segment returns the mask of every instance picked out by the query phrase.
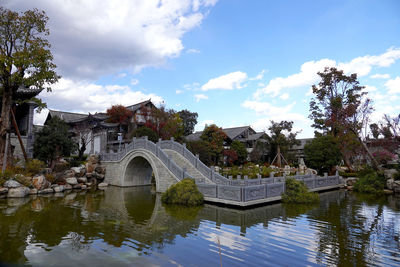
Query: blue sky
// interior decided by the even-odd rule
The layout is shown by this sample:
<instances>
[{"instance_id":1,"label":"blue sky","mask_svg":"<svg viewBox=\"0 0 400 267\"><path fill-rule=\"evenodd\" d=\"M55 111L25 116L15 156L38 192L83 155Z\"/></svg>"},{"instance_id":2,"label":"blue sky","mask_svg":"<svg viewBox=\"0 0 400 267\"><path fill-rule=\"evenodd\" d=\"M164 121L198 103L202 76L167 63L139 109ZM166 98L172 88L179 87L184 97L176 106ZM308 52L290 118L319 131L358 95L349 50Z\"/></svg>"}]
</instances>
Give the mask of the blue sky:
<instances>
[{"instance_id":1,"label":"blue sky","mask_svg":"<svg viewBox=\"0 0 400 267\"><path fill-rule=\"evenodd\" d=\"M63 78L54 88L52 93L45 93L41 95L51 109L88 113L103 110L115 104L133 104L148 98L175 110L188 109L199 114L197 130L202 130L205 123L214 123L222 127L251 125L258 131L267 129L270 120L293 120L295 129L302 131L299 137L313 137L313 131L308 116L311 85L318 82L317 72L322 71L325 66L335 66L342 69L347 73L358 73L361 84L366 86L376 110L371 119L377 122L384 113L395 115L400 114L400 1L256 1L234 0L126 1L122 0L88 1L12 1L2 0L5 6L18 11L34 7L45 10L50 18L49 25L51 32L50 39L56 63ZM43 113L36 116L35 121L39 124L47 114Z\"/></svg>"}]
</instances>

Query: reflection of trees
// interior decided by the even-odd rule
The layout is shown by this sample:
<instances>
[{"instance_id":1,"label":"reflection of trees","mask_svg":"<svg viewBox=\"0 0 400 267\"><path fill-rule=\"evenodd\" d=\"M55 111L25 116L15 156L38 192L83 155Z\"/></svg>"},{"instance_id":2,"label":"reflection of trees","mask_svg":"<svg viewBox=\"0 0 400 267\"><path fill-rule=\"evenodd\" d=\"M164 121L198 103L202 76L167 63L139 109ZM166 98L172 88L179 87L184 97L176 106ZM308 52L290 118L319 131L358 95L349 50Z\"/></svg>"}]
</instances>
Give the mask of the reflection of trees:
<instances>
[{"instance_id":1,"label":"reflection of trees","mask_svg":"<svg viewBox=\"0 0 400 267\"><path fill-rule=\"evenodd\" d=\"M399 245L399 198L368 199L362 196L348 195L343 191L338 191L321 194L321 201L319 205L305 206L275 204L243 210L226 208L207 204L201 207L189 208L162 205L158 196L150 193L150 189L120 188L108 188L106 192L99 191L83 194L73 192L62 198L47 196L18 200L4 199L0 200L0 262L23 263L27 260L24 255L27 245L40 242L46 250L52 250L54 246L64 245L78 252L88 250L96 239L113 247L133 246L141 254L150 254L156 250L162 251L166 244L174 243L177 236L186 236L197 231L203 220L215 222L216 228L224 224L240 227L240 234L245 237L249 228L262 224L266 229L275 218L283 221L306 217L318 239L318 257L323 264L351 265L366 265L371 263L376 255L373 250L375 242L385 242L388 256L398 257ZM393 209L392 217L385 217L388 209Z\"/></svg>"},{"instance_id":2,"label":"reflection of trees","mask_svg":"<svg viewBox=\"0 0 400 267\"><path fill-rule=\"evenodd\" d=\"M362 266L370 264L378 261L374 246L375 237L379 236L379 239L383 239L390 243L395 250L399 246L398 241L399 232L396 234L392 231L386 232L387 227L383 219L384 213L384 208L386 198L371 198L366 196L356 195L347 193L347 196L339 201L333 201L321 203L324 208L313 210L310 215L312 225L318 229L318 257L321 264L324 258L332 261L327 264ZM393 220L392 228L395 229L395 224ZM374 206L370 206L368 202L373 203Z\"/></svg>"}]
</instances>

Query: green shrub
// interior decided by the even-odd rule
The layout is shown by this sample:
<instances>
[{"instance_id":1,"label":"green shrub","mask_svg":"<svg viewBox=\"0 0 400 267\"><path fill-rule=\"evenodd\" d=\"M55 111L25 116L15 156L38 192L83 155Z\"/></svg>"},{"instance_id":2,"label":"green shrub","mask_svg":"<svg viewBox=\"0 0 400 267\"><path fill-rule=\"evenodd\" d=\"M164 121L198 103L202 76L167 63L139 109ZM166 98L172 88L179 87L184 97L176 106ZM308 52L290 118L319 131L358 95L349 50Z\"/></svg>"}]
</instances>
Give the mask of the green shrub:
<instances>
[{"instance_id":1,"label":"green shrub","mask_svg":"<svg viewBox=\"0 0 400 267\"><path fill-rule=\"evenodd\" d=\"M313 192L309 192L308 189L304 183L293 178L287 178L286 181L286 191L282 196L282 201L286 203L313 203L319 201L319 196L317 193Z\"/></svg>"},{"instance_id":2,"label":"green shrub","mask_svg":"<svg viewBox=\"0 0 400 267\"><path fill-rule=\"evenodd\" d=\"M14 171L9 169L5 169L5 170L2 174L0 171L0 186L4 186L3 185L6 181L11 179L14 178L15 174L15 172Z\"/></svg>"},{"instance_id":3,"label":"green shrub","mask_svg":"<svg viewBox=\"0 0 400 267\"><path fill-rule=\"evenodd\" d=\"M177 204L189 206L195 206L203 204L204 200L203 195L199 191L193 179L186 178L181 181L171 186L166 192L162 194L162 202L168 204Z\"/></svg>"},{"instance_id":4,"label":"green shrub","mask_svg":"<svg viewBox=\"0 0 400 267\"><path fill-rule=\"evenodd\" d=\"M30 187L32 183L31 178L20 174L16 174L14 180L27 187Z\"/></svg>"},{"instance_id":5,"label":"green shrub","mask_svg":"<svg viewBox=\"0 0 400 267\"><path fill-rule=\"evenodd\" d=\"M400 171L399 171L393 175L394 180L400 180Z\"/></svg>"},{"instance_id":6,"label":"green shrub","mask_svg":"<svg viewBox=\"0 0 400 267\"><path fill-rule=\"evenodd\" d=\"M78 155L73 155L73 156L66 158L66 160L69 164L70 167L78 167L85 163L87 159L88 155L83 155L81 160Z\"/></svg>"},{"instance_id":7,"label":"green shrub","mask_svg":"<svg viewBox=\"0 0 400 267\"><path fill-rule=\"evenodd\" d=\"M358 177L358 173L351 172L345 173L347 172L340 172L339 175L345 178L352 177Z\"/></svg>"},{"instance_id":8,"label":"green shrub","mask_svg":"<svg viewBox=\"0 0 400 267\"><path fill-rule=\"evenodd\" d=\"M56 180L56 178L53 174L49 173L51 174L46 174L45 176L46 180L53 184Z\"/></svg>"},{"instance_id":9,"label":"green shrub","mask_svg":"<svg viewBox=\"0 0 400 267\"><path fill-rule=\"evenodd\" d=\"M359 179L354 186L354 191L362 193L365 193L379 195L384 193L385 179L384 175L375 172L371 172L366 174L359 177Z\"/></svg>"},{"instance_id":10,"label":"green shrub","mask_svg":"<svg viewBox=\"0 0 400 267\"><path fill-rule=\"evenodd\" d=\"M25 169L27 174L34 175L39 173L41 169L46 167L46 165L44 162L37 159L30 159L32 160L28 160L26 163Z\"/></svg>"}]
</instances>

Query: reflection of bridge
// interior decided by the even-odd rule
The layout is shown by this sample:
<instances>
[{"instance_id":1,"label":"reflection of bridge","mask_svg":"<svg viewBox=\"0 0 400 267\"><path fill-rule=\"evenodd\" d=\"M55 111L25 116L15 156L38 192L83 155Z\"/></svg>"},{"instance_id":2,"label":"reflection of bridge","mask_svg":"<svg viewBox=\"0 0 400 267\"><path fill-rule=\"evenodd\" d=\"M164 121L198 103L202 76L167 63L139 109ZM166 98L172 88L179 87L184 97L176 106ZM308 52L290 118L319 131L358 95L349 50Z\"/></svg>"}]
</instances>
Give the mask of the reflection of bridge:
<instances>
[{"instance_id":1,"label":"reflection of bridge","mask_svg":"<svg viewBox=\"0 0 400 267\"><path fill-rule=\"evenodd\" d=\"M232 177L227 178L215 172L204 164L186 148L185 144L182 145L172 140L161 141L154 143L144 138L138 139L134 138L132 142L125 146L117 153L108 153L101 156L102 162L106 167L106 182L110 184L124 187L129 186L150 185L153 173L156 183L156 188L157 192L163 192L170 186L187 177L195 179L199 189L203 194L207 201L227 204L239 206L246 206L280 200L282 194L285 190L285 176L281 177L274 177L272 172L271 177L252 179L243 179L233 180ZM341 183L341 178L337 175L320 177L312 175L296 175L295 178L302 181L308 186L311 191L322 191L339 187Z\"/></svg>"}]
</instances>

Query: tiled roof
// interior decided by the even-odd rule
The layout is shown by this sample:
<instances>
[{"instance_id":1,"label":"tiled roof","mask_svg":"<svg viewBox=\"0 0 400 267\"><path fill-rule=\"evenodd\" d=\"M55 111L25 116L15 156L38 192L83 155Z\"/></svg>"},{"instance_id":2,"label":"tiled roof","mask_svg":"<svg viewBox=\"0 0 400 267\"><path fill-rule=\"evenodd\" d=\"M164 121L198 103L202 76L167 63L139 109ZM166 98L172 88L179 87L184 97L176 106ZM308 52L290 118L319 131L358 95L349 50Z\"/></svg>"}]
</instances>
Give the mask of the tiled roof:
<instances>
[{"instance_id":1,"label":"tiled roof","mask_svg":"<svg viewBox=\"0 0 400 267\"><path fill-rule=\"evenodd\" d=\"M151 100L152 99L150 99L145 101L132 105L125 107L127 108L134 112L135 111L139 109L142 105L144 106L150 103L152 103Z\"/></svg>"},{"instance_id":2,"label":"tiled roof","mask_svg":"<svg viewBox=\"0 0 400 267\"><path fill-rule=\"evenodd\" d=\"M63 120L68 123L78 122L83 120L87 118L89 116L86 114L74 113L70 112L58 111L53 110L49 110L48 118L51 117L57 117ZM46 120L47 122L47 119Z\"/></svg>"},{"instance_id":3,"label":"tiled roof","mask_svg":"<svg viewBox=\"0 0 400 267\"><path fill-rule=\"evenodd\" d=\"M244 132L244 131L249 130L251 134L246 139L240 138L236 139L241 141L250 140L256 140L266 133L263 132L257 133L249 126L240 126L242 127L224 128L221 130L232 140L234 139ZM191 141L195 141L200 140L200 137L203 132L204 131L199 131L187 136L186 135L186 140Z\"/></svg>"}]
</instances>

